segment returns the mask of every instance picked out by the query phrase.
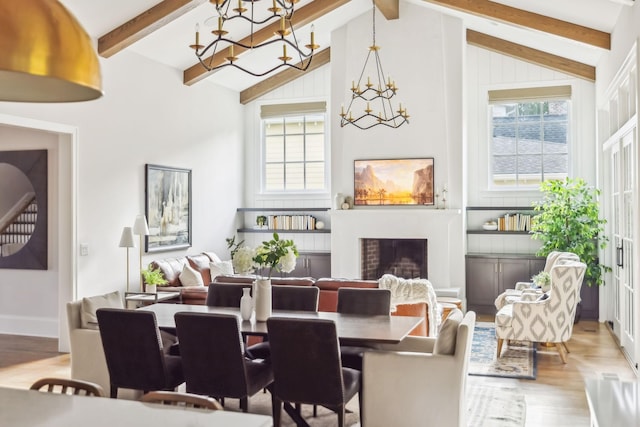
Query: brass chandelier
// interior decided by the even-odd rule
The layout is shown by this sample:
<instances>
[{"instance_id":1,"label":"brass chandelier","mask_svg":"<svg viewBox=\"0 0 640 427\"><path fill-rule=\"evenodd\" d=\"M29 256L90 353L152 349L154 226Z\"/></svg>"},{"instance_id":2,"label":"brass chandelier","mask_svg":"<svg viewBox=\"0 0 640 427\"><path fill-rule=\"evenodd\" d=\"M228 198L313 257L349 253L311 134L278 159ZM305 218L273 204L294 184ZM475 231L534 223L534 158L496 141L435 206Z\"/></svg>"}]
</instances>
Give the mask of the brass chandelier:
<instances>
[{"instance_id":1,"label":"brass chandelier","mask_svg":"<svg viewBox=\"0 0 640 427\"><path fill-rule=\"evenodd\" d=\"M373 17L372 34L373 42L369 49L364 65L357 82L353 81L350 89L351 97L347 110L342 105L340 114L341 118L340 126L352 125L364 131L378 125L382 125L392 128L397 128L404 124L409 122L409 116L406 109L399 103L396 111L392 105L392 100L399 89L390 77L385 76L379 56L380 47L376 43L375 20L376 10L373 0ZM373 78L369 75L363 85L363 80L369 61L373 57L375 72ZM361 115L354 117L353 108L355 104L361 105L366 104Z\"/></svg>"},{"instance_id":2,"label":"brass chandelier","mask_svg":"<svg viewBox=\"0 0 640 427\"><path fill-rule=\"evenodd\" d=\"M212 42L205 46L200 43L199 24L196 24L195 43L189 46L195 51L195 55L206 70L212 71L231 66L257 77L263 76L283 67L289 67L302 71L306 71L310 65L314 53L319 47L315 42L313 24L311 27L310 42L304 46L306 50L301 48L293 28L292 21L294 13L294 5L300 0L272 0L271 7L258 0L209 0L216 8L217 15L204 22L213 22L216 28L210 32L216 37ZM237 63L238 59L236 55L247 50L255 50L278 42L282 42L282 55L274 59L275 65L269 65L268 69L259 71L251 70ZM226 28L234 22L240 22L250 27L250 35L238 41L231 38ZM268 25L272 25L278 28L273 31L274 37L260 42L256 33ZM226 54L223 61L219 63L214 62L214 55L226 48ZM294 50L291 57L288 53L288 48ZM236 7L232 7L231 3L236 3ZM295 58L298 62L290 62Z\"/></svg>"}]
</instances>

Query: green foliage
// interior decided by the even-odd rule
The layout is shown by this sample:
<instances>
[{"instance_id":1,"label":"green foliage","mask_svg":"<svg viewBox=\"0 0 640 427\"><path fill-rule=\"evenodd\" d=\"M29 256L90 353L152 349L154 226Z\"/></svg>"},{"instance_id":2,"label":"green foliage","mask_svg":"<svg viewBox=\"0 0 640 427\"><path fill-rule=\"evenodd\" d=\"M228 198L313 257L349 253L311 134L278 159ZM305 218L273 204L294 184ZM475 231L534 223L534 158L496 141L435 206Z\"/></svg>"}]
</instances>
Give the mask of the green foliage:
<instances>
[{"instance_id":1,"label":"green foliage","mask_svg":"<svg viewBox=\"0 0 640 427\"><path fill-rule=\"evenodd\" d=\"M150 285L165 286L168 282L164 277L164 276L159 268L154 269L150 268L142 269L141 273L146 284Z\"/></svg>"},{"instance_id":2,"label":"green foliage","mask_svg":"<svg viewBox=\"0 0 640 427\"><path fill-rule=\"evenodd\" d=\"M534 217L532 227L533 239L542 241L542 246L537 253L538 256L546 256L553 251L566 251L575 253L587 266L585 275L588 285L603 285L602 273L612 269L599 263L598 256L598 250L606 247L608 239L603 233L606 220L599 218L599 209L597 199L600 193L598 189L587 186L584 180L579 178L575 179L566 178L565 180L548 180L543 182L540 188L544 198L538 202L534 202L534 209L540 213Z\"/></svg>"},{"instance_id":3,"label":"green foliage","mask_svg":"<svg viewBox=\"0 0 640 427\"><path fill-rule=\"evenodd\" d=\"M227 248L231 250L230 251L231 258L232 260L234 256L238 249L243 245L244 241L244 240L241 241L237 243L235 242L236 236L231 237L233 238L226 238Z\"/></svg>"},{"instance_id":4,"label":"green foliage","mask_svg":"<svg viewBox=\"0 0 640 427\"><path fill-rule=\"evenodd\" d=\"M270 278L273 270L280 271L282 263L290 250L297 258L298 252L295 243L291 240L280 239L278 234L274 232L271 240L267 241L263 241L261 245L256 250L256 254L253 260L260 268L268 268L268 277ZM294 266L295 264L295 257L294 259Z\"/></svg>"}]
</instances>

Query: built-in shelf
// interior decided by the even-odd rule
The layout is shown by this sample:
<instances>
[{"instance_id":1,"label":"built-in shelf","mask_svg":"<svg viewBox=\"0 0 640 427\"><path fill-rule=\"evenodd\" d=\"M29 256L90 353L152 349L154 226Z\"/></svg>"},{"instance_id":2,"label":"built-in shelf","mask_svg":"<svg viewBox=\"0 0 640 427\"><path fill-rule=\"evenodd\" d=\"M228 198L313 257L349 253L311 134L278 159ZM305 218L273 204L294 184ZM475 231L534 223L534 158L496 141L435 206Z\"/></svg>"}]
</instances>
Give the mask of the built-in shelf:
<instances>
[{"instance_id":1,"label":"built-in shelf","mask_svg":"<svg viewBox=\"0 0 640 427\"><path fill-rule=\"evenodd\" d=\"M240 212L311 212L311 211L315 212L326 211L330 210L330 208L325 208L319 207L321 208L238 208L237 211Z\"/></svg>"},{"instance_id":2,"label":"built-in shelf","mask_svg":"<svg viewBox=\"0 0 640 427\"><path fill-rule=\"evenodd\" d=\"M272 229L264 229L244 228L240 228L236 231L246 233L269 233L271 234L275 232L279 234L284 233L330 233L331 231L330 229L310 230L306 230Z\"/></svg>"},{"instance_id":3,"label":"built-in shelf","mask_svg":"<svg viewBox=\"0 0 640 427\"><path fill-rule=\"evenodd\" d=\"M481 206L469 206L465 208L468 211L526 211L533 211L535 210L532 206L527 207L517 206L499 206L495 207Z\"/></svg>"},{"instance_id":4,"label":"built-in shelf","mask_svg":"<svg viewBox=\"0 0 640 427\"><path fill-rule=\"evenodd\" d=\"M509 231L489 230L467 230L467 234L495 234L516 235L527 235L532 234L528 231Z\"/></svg>"}]
</instances>

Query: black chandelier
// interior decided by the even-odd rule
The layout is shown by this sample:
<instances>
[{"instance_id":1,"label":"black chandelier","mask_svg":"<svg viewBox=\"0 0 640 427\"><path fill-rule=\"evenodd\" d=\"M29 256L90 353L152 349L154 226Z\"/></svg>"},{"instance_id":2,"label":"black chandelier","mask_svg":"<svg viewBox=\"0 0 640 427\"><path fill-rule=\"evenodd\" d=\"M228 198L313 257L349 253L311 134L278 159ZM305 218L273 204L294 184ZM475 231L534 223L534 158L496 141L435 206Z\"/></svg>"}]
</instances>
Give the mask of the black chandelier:
<instances>
[{"instance_id":1,"label":"black chandelier","mask_svg":"<svg viewBox=\"0 0 640 427\"><path fill-rule=\"evenodd\" d=\"M360 129L365 130L378 125L382 125L393 128L397 128L408 122L409 116L406 109L400 103L395 113L392 104L392 99L396 94L398 88L393 80L384 74L379 55L380 46L376 45L375 18L376 13L375 2L373 2L373 17L372 34L373 42L369 49L362 71L357 82L353 81L350 89L351 97L347 110L342 107L340 112L341 120L340 126L353 125ZM363 79L369 61L373 56L375 69L373 79L369 76L363 85ZM367 103L361 115L354 117L353 112L354 103L359 104Z\"/></svg>"},{"instance_id":2,"label":"black chandelier","mask_svg":"<svg viewBox=\"0 0 640 427\"><path fill-rule=\"evenodd\" d=\"M300 0L272 0L271 7L267 7L266 2L257 0L237 0L235 9L231 7L232 0L209 0L215 7L218 15L208 19L206 23L211 22L217 27L211 32L216 38L206 46L200 43L199 24L196 24L195 41L190 47L195 50L196 56L204 68L209 71L213 71L226 67L231 66L257 77L263 76L283 67L290 67L304 72L310 66L314 51L319 47L315 42L313 25L311 26L310 43L305 45L306 50L300 47L292 23L294 12L294 5ZM257 71L248 69L237 63L238 59L237 54L247 50L255 50L278 42L282 42L282 56L277 57L274 65L264 71ZM250 35L240 40L233 40L225 28L234 21L243 22L250 26ZM279 28L273 31L273 37L261 42L253 42L258 38L255 34L259 31L265 31L268 24ZM217 65L213 62L215 54L227 48L225 60ZM288 47L293 50L292 56L288 55ZM292 64L293 56L300 61Z\"/></svg>"}]
</instances>

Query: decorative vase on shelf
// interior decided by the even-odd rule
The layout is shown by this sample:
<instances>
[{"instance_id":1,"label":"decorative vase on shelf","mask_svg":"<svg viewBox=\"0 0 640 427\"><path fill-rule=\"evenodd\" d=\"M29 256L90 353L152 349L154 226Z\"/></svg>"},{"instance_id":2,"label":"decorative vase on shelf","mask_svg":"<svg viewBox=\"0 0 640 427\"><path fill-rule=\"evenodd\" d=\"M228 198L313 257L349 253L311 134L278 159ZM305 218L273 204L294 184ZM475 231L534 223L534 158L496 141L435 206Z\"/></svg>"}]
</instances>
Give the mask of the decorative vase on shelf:
<instances>
[{"instance_id":1,"label":"decorative vase on shelf","mask_svg":"<svg viewBox=\"0 0 640 427\"><path fill-rule=\"evenodd\" d=\"M146 284L145 288L145 292L148 293L156 293L157 291L157 285L155 284Z\"/></svg>"},{"instance_id":2,"label":"decorative vase on shelf","mask_svg":"<svg viewBox=\"0 0 640 427\"><path fill-rule=\"evenodd\" d=\"M243 288L243 294L240 301L240 311L242 320L250 320L253 310L253 302L250 294L251 288Z\"/></svg>"},{"instance_id":3,"label":"decorative vase on shelf","mask_svg":"<svg viewBox=\"0 0 640 427\"><path fill-rule=\"evenodd\" d=\"M271 283L270 279L256 279L255 306L255 313L256 321L265 321L272 315L272 304Z\"/></svg>"}]
</instances>

